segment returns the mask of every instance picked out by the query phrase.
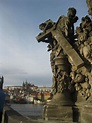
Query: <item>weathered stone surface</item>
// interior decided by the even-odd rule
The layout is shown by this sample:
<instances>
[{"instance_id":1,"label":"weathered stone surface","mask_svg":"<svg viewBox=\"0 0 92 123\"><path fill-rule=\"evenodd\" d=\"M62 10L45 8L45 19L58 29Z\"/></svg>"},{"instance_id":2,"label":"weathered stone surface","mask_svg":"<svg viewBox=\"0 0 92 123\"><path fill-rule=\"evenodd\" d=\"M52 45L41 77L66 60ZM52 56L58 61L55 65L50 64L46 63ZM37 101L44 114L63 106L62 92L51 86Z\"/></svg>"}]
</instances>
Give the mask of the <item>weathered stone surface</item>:
<instances>
[{"instance_id":1,"label":"weathered stone surface","mask_svg":"<svg viewBox=\"0 0 92 123\"><path fill-rule=\"evenodd\" d=\"M68 121L59 120L55 121L54 119L49 121L44 120L40 117L39 116L37 120L37 118L35 115L33 119L33 117L27 118L24 117L14 110L8 106L5 106L4 108L3 117L3 121L1 122L6 123L69 123ZM71 121L70 123L73 123ZM58 115L58 112L57 113Z\"/></svg>"},{"instance_id":2,"label":"weathered stone surface","mask_svg":"<svg viewBox=\"0 0 92 123\"><path fill-rule=\"evenodd\" d=\"M58 106L54 105L47 105L44 118L46 119L44 120L53 120L66 121L73 122L73 114L72 107L68 106L62 106L58 105L60 106L56 105Z\"/></svg>"},{"instance_id":3,"label":"weathered stone surface","mask_svg":"<svg viewBox=\"0 0 92 123\"><path fill-rule=\"evenodd\" d=\"M6 123L30 123L30 121L26 118L21 115L17 112L13 110L13 109L8 106L6 106L4 107L3 118L3 122Z\"/></svg>"},{"instance_id":4,"label":"weathered stone surface","mask_svg":"<svg viewBox=\"0 0 92 123\"><path fill-rule=\"evenodd\" d=\"M92 123L92 105L88 104L89 105L84 105L84 107L82 107L81 116L81 123Z\"/></svg>"},{"instance_id":5,"label":"weathered stone surface","mask_svg":"<svg viewBox=\"0 0 92 123\"><path fill-rule=\"evenodd\" d=\"M76 9L74 8L69 8L68 11L67 16L60 16L57 22L55 23L52 21L50 19L40 25L40 29L44 32L41 32L36 38L39 42L43 42L48 43L48 51L51 51L50 58L51 65L53 76L53 82L52 86L53 92L53 98L49 104L47 104L44 110L44 119L49 121L53 119L57 122L57 120L67 122L67 120L70 122L90 123L90 119L88 122L88 118L92 117L91 116L91 110L89 110L89 105L86 109L85 107L84 109L85 105L80 105L79 107L78 103L84 104L83 103L83 102L87 102L87 100L91 97L92 91L91 85L92 85L92 57L92 19L88 16L83 17L81 21L80 26L76 28L76 34L73 32L75 32L74 27L74 23L77 22L78 18L76 15ZM92 5L92 0L86 0L87 4L89 8L89 14L92 15L92 8L91 3ZM88 109L89 111L90 112L86 113ZM65 92L69 92L67 94L67 96ZM74 105L72 104L76 104L76 106Z\"/></svg>"},{"instance_id":6,"label":"weathered stone surface","mask_svg":"<svg viewBox=\"0 0 92 123\"><path fill-rule=\"evenodd\" d=\"M50 35L51 35L51 31L55 29L55 24L53 27L49 29L45 32L40 33L36 38L38 42L42 41Z\"/></svg>"},{"instance_id":7,"label":"weathered stone surface","mask_svg":"<svg viewBox=\"0 0 92 123\"><path fill-rule=\"evenodd\" d=\"M92 14L92 0L86 0L86 2L88 6L89 9L88 12L91 16Z\"/></svg>"},{"instance_id":8,"label":"weathered stone surface","mask_svg":"<svg viewBox=\"0 0 92 123\"><path fill-rule=\"evenodd\" d=\"M56 30L52 31L52 33L53 37L57 40L59 44L67 55L68 55L73 64L78 68L82 67L84 64L84 62L78 54L73 48L63 35L62 33Z\"/></svg>"}]
</instances>

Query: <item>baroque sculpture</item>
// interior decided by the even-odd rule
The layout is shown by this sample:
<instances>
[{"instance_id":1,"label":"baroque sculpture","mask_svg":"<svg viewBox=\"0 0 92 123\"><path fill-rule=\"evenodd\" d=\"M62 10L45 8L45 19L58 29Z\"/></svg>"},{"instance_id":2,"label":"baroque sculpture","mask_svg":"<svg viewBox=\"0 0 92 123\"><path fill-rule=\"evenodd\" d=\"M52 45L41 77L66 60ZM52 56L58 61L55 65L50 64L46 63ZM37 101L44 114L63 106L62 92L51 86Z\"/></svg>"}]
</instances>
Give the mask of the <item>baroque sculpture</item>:
<instances>
[{"instance_id":1,"label":"baroque sculpture","mask_svg":"<svg viewBox=\"0 0 92 123\"><path fill-rule=\"evenodd\" d=\"M92 0L86 0L86 2L88 6L89 10L88 11L89 15L91 15L92 17Z\"/></svg>"},{"instance_id":2,"label":"baroque sculpture","mask_svg":"<svg viewBox=\"0 0 92 123\"><path fill-rule=\"evenodd\" d=\"M53 76L52 81L53 97L52 101L48 104L46 106L44 111L45 119L50 119L55 116L57 120L58 119L63 119L62 116L66 116L66 111L68 117L70 113L71 114L72 114L72 106L76 103L84 101L86 102L90 97L92 92L91 93L92 69L92 21L90 17L88 15L84 17L82 17L80 25L74 29L74 23L76 23L78 19L77 15L76 17L76 12L77 12L75 8L69 8L68 11L67 16L60 16L57 22L54 22L50 19L43 23L39 25L39 27L42 31L36 38L39 42L43 42L48 43L48 51L50 51L50 59ZM87 0L88 6L90 6L89 2L91 3L91 7L89 7L89 14L92 15L92 0ZM57 114L52 115L50 111L54 112L55 114L55 111L59 110L59 108L64 110L63 113ZM68 112L68 110L69 109L70 112Z\"/></svg>"}]
</instances>

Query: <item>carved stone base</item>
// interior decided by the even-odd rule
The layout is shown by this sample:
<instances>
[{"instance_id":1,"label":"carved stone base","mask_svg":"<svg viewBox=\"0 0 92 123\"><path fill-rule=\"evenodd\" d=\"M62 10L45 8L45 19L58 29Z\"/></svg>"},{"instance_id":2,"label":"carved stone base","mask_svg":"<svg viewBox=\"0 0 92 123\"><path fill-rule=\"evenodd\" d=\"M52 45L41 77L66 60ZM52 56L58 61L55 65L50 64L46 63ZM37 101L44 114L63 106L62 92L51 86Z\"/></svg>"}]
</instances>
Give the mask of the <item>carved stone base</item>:
<instances>
[{"instance_id":1,"label":"carved stone base","mask_svg":"<svg viewBox=\"0 0 92 123\"><path fill-rule=\"evenodd\" d=\"M53 98L50 103L47 104L51 105L58 105L69 106L73 105L72 99L70 93L70 91L68 90L63 91L65 92L60 93L56 93L53 97Z\"/></svg>"},{"instance_id":2,"label":"carved stone base","mask_svg":"<svg viewBox=\"0 0 92 123\"><path fill-rule=\"evenodd\" d=\"M54 120L59 121L57 120L62 121L69 122L73 122L73 112L72 107L73 103L71 102L70 97L68 92L63 92L65 93L58 93L55 95L54 96L50 103L49 102L46 106L45 104L44 110L43 117L45 120L51 120L56 121Z\"/></svg>"},{"instance_id":3,"label":"carved stone base","mask_svg":"<svg viewBox=\"0 0 92 123\"><path fill-rule=\"evenodd\" d=\"M86 105L82 108L81 115L81 123L92 123L92 104L90 105Z\"/></svg>"},{"instance_id":4,"label":"carved stone base","mask_svg":"<svg viewBox=\"0 0 92 123\"><path fill-rule=\"evenodd\" d=\"M74 111L73 116L73 120L74 122L83 123L92 123L92 98L91 96L89 100L81 101L76 103L76 106L73 106L73 113Z\"/></svg>"},{"instance_id":5,"label":"carved stone base","mask_svg":"<svg viewBox=\"0 0 92 123\"><path fill-rule=\"evenodd\" d=\"M81 104L82 109L81 110L81 116L80 114L81 119L81 123L92 123L92 95L88 100ZM91 93L92 93L92 92L91 91Z\"/></svg>"},{"instance_id":6,"label":"carved stone base","mask_svg":"<svg viewBox=\"0 0 92 123\"><path fill-rule=\"evenodd\" d=\"M73 114L72 107L68 106L52 105L48 105L44 108L46 108L45 111L44 117L42 117L46 120L54 120L65 121L72 122L73 120Z\"/></svg>"}]
</instances>

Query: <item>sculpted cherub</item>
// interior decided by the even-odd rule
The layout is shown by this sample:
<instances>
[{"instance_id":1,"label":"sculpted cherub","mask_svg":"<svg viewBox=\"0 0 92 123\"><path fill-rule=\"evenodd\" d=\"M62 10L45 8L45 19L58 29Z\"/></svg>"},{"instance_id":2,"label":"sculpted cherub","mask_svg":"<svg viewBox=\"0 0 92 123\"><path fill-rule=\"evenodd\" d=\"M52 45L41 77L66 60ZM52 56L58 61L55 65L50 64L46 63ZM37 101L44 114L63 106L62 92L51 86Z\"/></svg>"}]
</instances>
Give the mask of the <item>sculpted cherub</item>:
<instances>
[{"instance_id":1,"label":"sculpted cherub","mask_svg":"<svg viewBox=\"0 0 92 123\"><path fill-rule=\"evenodd\" d=\"M92 64L91 66L92 62L92 23L91 19L87 16L83 17L79 28L78 26L76 29L76 33L77 41L75 45L76 45L76 49L83 60L84 62L84 66L80 68L75 70L72 66L72 71L70 75L71 75L72 82L75 86L76 91L80 92L78 93L85 97L85 99L88 99L90 97L91 93L90 91L91 87L91 79L90 79L92 76L91 74L92 68L91 69Z\"/></svg>"},{"instance_id":2,"label":"sculpted cherub","mask_svg":"<svg viewBox=\"0 0 92 123\"><path fill-rule=\"evenodd\" d=\"M89 9L88 12L91 16L92 14L92 0L86 0L86 2L88 6Z\"/></svg>"},{"instance_id":3,"label":"sculpted cherub","mask_svg":"<svg viewBox=\"0 0 92 123\"><path fill-rule=\"evenodd\" d=\"M76 32L78 40L78 48L80 52L81 55L89 62L90 62L91 65L92 63L92 23L91 19L87 16L86 16L82 18L82 23L81 21L80 27L78 27L76 28Z\"/></svg>"}]
</instances>

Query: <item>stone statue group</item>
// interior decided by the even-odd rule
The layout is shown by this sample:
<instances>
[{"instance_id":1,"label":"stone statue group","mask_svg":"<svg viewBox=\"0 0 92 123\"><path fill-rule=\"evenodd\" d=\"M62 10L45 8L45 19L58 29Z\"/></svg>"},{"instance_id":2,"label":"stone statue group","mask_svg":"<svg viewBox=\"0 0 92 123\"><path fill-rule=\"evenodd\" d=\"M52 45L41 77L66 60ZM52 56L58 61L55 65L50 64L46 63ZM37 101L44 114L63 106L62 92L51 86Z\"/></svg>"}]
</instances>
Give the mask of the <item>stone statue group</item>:
<instances>
[{"instance_id":1,"label":"stone statue group","mask_svg":"<svg viewBox=\"0 0 92 123\"><path fill-rule=\"evenodd\" d=\"M53 90L53 94L57 93L61 93L66 90L70 90L71 93L76 93L76 92L81 96L87 100L90 97L91 93L90 91L91 87L92 67L92 21L90 17L88 15L82 18L79 27L76 27L76 29L74 29L74 23L77 22L78 18L76 15L76 9L74 8L69 8L68 10L67 17L65 16L60 16L57 22L56 23L51 20L50 19L43 23L39 25L39 28L44 32L40 33L37 37L37 40L40 42L44 42L48 43L48 51L51 51L50 55L51 69L52 67L53 77L53 82L52 86Z\"/></svg>"}]
</instances>

